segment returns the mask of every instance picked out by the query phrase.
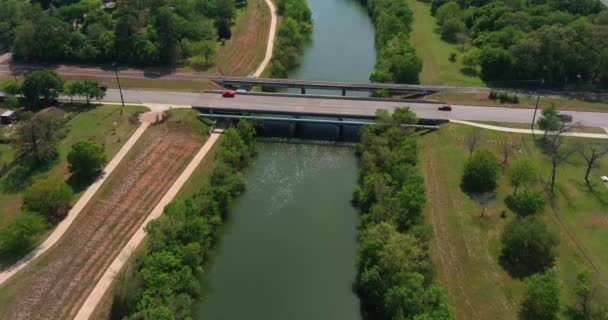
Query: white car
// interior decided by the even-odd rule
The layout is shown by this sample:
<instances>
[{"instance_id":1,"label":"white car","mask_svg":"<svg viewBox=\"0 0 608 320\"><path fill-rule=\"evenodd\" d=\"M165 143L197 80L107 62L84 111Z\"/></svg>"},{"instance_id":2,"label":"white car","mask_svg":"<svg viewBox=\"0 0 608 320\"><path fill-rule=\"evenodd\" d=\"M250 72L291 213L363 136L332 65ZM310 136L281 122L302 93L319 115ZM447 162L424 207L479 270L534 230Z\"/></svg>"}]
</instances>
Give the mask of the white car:
<instances>
[{"instance_id":1,"label":"white car","mask_svg":"<svg viewBox=\"0 0 608 320\"><path fill-rule=\"evenodd\" d=\"M602 176L601 179L603 182L608 182L608 176Z\"/></svg>"}]
</instances>

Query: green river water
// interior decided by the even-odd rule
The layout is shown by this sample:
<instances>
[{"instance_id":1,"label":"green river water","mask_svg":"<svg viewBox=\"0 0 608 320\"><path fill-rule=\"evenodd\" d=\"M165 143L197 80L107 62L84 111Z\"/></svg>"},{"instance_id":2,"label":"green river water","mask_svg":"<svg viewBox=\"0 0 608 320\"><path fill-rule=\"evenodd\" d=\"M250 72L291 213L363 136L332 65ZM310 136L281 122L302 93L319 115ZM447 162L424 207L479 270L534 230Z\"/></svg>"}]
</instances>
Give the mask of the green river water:
<instances>
[{"instance_id":1,"label":"green river water","mask_svg":"<svg viewBox=\"0 0 608 320\"><path fill-rule=\"evenodd\" d=\"M352 289L355 273L355 256L357 248L356 211L350 204L357 177L357 162L353 148L326 143L284 142L275 141L258 143L258 156L246 173L247 191L235 201L230 211L230 220L226 225L217 244L217 254L204 279L206 296L198 307L198 318L213 320L289 320L360 319L359 301ZM376 54L374 46L374 28L359 0L309 0L313 15L315 29L310 43L304 52L300 68L291 74L291 78L343 81L366 82L373 69Z\"/></svg>"}]
</instances>

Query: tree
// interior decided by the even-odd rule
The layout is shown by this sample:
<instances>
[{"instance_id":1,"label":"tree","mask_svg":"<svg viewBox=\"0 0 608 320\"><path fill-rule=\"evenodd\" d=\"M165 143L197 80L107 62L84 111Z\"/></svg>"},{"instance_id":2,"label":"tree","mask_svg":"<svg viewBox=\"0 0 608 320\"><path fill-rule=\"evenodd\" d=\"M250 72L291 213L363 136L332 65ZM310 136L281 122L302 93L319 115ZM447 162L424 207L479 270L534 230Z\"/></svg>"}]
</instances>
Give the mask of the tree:
<instances>
[{"instance_id":1,"label":"tree","mask_svg":"<svg viewBox=\"0 0 608 320\"><path fill-rule=\"evenodd\" d=\"M540 221L533 216L526 217L517 219L508 224L501 237L502 249L500 258L503 265L509 272L515 276L527 276L538 272L542 272L554 265L556 254L555 249L558 243L558 237L552 232Z\"/></svg>"},{"instance_id":2,"label":"tree","mask_svg":"<svg viewBox=\"0 0 608 320\"><path fill-rule=\"evenodd\" d=\"M502 162L503 167L507 166L509 160L509 156L514 152L516 148L516 144L511 141L511 140L507 138L500 140L500 150L503 159Z\"/></svg>"},{"instance_id":3,"label":"tree","mask_svg":"<svg viewBox=\"0 0 608 320\"><path fill-rule=\"evenodd\" d=\"M552 105L543 109L540 117L537 122L540 128L545 131L543 138L545 138L548 132L552 132L557 130L560 126L561 120L560 122L559 113L554 105Z\"/></svg>"},{"instance_id":4,"label":"tree","mask_svg":"<svg viewBox=\"0 0 608 320\"><path fill-rule=\"evenodd\" d=\"M555 273L552 269L542 274L535 274L526 279L524 296L521 308L521 315L523 319L538 320L551 320L556 319L560 308L559 302L560 288Z\"/></svg>"},{"instance_id":5,"label":"tree","mask_svg":"<svg viewBox=\"0 0 608 320\"><path fill-rule=\"evenodd\" d=\"M590 173L593 168L597 167L597 160L604 156L608 153L608 144L597 144L585 143L578 149L578 153L579 152L586 162L587 166L585 173L584 179L587 185L590 186L589 177Z\"/></svg>"},{"instance_id":6,"label":"tree","mask_svg":"<svg viewBox=\"0 0 608 320\"><path fill-rule=\"evenodd\" d=\"M477 147L480 141L482 133L480 129L475 127L469 132L469 133L466 138L466 141L467 147L469 151L469 155L472 155L475 150Z\"/></svg>"},{"instance_id":7,"label":"tree","mask_svg":"<svg viewBox=\"0 0 608 320\"><path fill-rule=\"evenodd\" d=\"M565 123L560 121L557 128L551 132L550 138L544 140L545 151L549 156L552 164L550 186L551 195L554 196L554 191L558 166L565 162L577 150L574 148L565 148L565 140L563 134L572 128Z\"/></svg>"},{"instance_id":8,"label":"tree","mask_svg":"<svg viewBox=\"0 0 608 320\"><path fill-rule=\"evenodd\" d=\"M489 150L478 150L468 159L465 165L464 173L462 179L462 187L466 192L473 193L491 192L495 190L497 185L497 180L499 165L495 156Z\"/></svg>"},{"instance_id":9,"label":"tree","mask_svg":"<svg viewBox=\"0 0 608 320\"><path fill-rule=\"evenodd\" d=\"M20 94L21 92L21 86L19 82L15 80L10 79L2 83L1 90L7 95L11 95L15 96Z\"/></svg>"},{"instance_id":10,"label":"tree","mask_svg":"<svg viewBox=\"0 0 608 320\"><path fill-rule=\"evenodd\" d=\"M77 176L86 178L91 177L101 171L107 160L103 147L101 145L88 141L80 141L73 145L71 150L67 157L67 160L69 164L69 171Z\"/></svg>"},{"instance_id":11,"label":"tree","mask_svg":"<svg viewBox=\"0 0 608 320\"><path fill-rule=\"evenodd\" d=\"M448 42L456 42L458 39L458 34L462 33L465 29L465 26L463 22L457 18L448 18L440 27L440 32L442 39Z\"/></svg>"},{"instance_id":12,"label":"tree","mask_svg":"<svg viewBox=\"0 0 608 320\"><path fill-rule=\"evenodd\" d=\"M23 82L22 87L22 92L27 106L35 110L39 109L47 105L51 100L56 99L63 90L63 81L55 71L47 70L40 71L35 71L28 75Z\"/></svg>"},{"instance_id":13,"label":"tree","mask_svg":"<svg viewBox=\"0 0 608 320\"><path fill-rule=\"evenodd\" d=\"M14 144L19 154L31 154L36 161L40 163L48 162L57 156L57 145L59 141L63 136L63 132L64 120L57 116L49 114L41 114L40 113L20 121L16 127Z\"/></svg>"},{"instance_id":14,"label":"tree","mask_svg":"<svg viewBox=\"0 0 608 320\"><path fill-rule=\"evenodd\" d=\"M71 86L68 87L73 95L85 97L87 105L90 104L90 99L95 99L99 100L105 97L105 92L100 88L100 84L98 81L86 80L80 80L78 81L74 81Z\"/></svg>"},{"instance_id":15,"label":"tree","mask_svg":"<svg viewBox=\"0 0 608 320\"><path fill-rule=\"evenodd\" d=\"M577 304L576 308L580 314L582 319L590 319L591 313L591 303L594 297L595 293L597 289L597 284L594 280L591 270L586 268L582 268L577 272L576 283L574 289L576 296L577 300Z\"/></svg>"},{"instance_id":16,"label":"tree","mask_svg":"<svg viewBox=\"0 0 608 320\"><path fill-rule=\"evenodd\" d=\"M524 186L528 186L532 184L536 179L537 171L536 167L533 162L527 159L520 159L512 164L508 171L509 176L511 185L514 188L513 195L517 195L518 188Z\"/></svg>"},{"instance_id":17,"label":"tree","mask_svg":"<svg viewBox=\"0 0 608 320\"><path fill-rule=\"evenodd\" d=\"M370 81L377 82L412 83L419 83L419 75L422 69L422 63L420 59L416 54L415 49L409 45L409 37L404 33L400 33L387 42L386 46L380 49L379 56L376 62L375 70L370 77Z\"/></svg>"},{"instance_id":18,"label":"tree","mask_svg":"<svg viewBox=\"0 0 608 320\"><path fill-rule=\"evenodd\" d=\"M444 4L438 8L435 14L437 21L438 25L442 26L448 19L460 19L462 15L461 9L458 3L453 1Z\"/></svg>"},{"instance_id":19,"label":"tree","mask_svg":"<svg viewBox=\"0 0 608 320\"><path fill-rule=\"evenodd\" d=\"M25 209L39 213L44 216L50 221L55 222L60 221L67 213L73 197L73 191L66 183L60 180L52 178L38 180L25 190L23 198L23 206Z\"/></svg>"},{"instance_id":20,"label":"tree","mask_svg":"<svg viewBox=\"0 0 608 320\"><path fill-rule=\"evenodd\" d=\"M523 216L535 215L543 211L546 203L544 198L542 194L538 192L529 190L525 190L525 191L513 197L514 206L514 210L518 215Z\"/></svg>"},{"instance_id":21,"label":"tree","mask_svg":"<svg viewBox=\"0 0 608 320\"><path fill-rule=\"evenodd\" d=\"M22 255L31 249L37 236L46 229L47 224L44 218L40 214L24 211L18 213L15 215L8 218L0 227L0 256L9 257L17 257Z\"/></svg>"}]
</instances>

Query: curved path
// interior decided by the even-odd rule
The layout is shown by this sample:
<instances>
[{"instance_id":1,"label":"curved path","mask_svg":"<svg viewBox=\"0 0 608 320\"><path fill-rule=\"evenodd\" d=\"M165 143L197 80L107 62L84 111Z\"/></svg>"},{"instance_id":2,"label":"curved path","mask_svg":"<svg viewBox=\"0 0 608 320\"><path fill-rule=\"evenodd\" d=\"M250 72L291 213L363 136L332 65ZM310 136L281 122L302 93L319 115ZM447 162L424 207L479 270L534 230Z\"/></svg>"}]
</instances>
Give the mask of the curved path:
<instances>
[{"instance_id":1,"label":"curved path","mask_svg":"<svg viewBox=\"0 0 608 320\"><path fill-rule=\"evenodd\" d=\"M161 216L166 205L173 199L195 170L218 139L222 131L221 129L216 129L209 137L205 143L157 205L150 213L146 219L105 272L85 301L74 320L85 320L90 318L99 302L102 298L116 276L145 237L145 226L151 221Z\"/></svg>"},{"instance_id":2,"label":"curved path","mask_svg":"<svg viewBox=\"0 0 608 320\"><path fill-rule=\"evenodd\" d=\"M536 130L517 128L504 127L500 126L488 125L474 122L458 120L450 120L451 123L456 123L490 130L506 132L528 134L536 134L543 135L545 131L541 130ZM604 139L608 139L608 134L590 133L571 132L563 133L563 136L587 138Z\"/></svg>"},{"instance_id":3,"label":"curved path","mask_svg":"<svg viewBox=\"0 0 608 320\"><path fill-rule=\"evenodd\" d=\"M22 269L49 249L60 239L80 213L114 170L128 152L141 136L148 127L150 123L142 123L136 131L131 136L102 172L98 178L93 182L70 210L65 219L61 221L45 241L31 253L7 269L0 272L0 284L4 283L20 270Z\"/></svg>"},{"instance_id":4,"label":"curved path","mask_svg":"<svg viewBox=\"0 0 608 320\"><path fill-rule=\"evenodd\" d=\"M274 46L275 34L276 36L277 17L276 8L272 0L264 0L269 8L271 15L271 23L270 27L269 34L265 56L262 62L258 68L251 76L254 77L260 77L265 69L271 61Z\"/></svg>"}]
</instances>

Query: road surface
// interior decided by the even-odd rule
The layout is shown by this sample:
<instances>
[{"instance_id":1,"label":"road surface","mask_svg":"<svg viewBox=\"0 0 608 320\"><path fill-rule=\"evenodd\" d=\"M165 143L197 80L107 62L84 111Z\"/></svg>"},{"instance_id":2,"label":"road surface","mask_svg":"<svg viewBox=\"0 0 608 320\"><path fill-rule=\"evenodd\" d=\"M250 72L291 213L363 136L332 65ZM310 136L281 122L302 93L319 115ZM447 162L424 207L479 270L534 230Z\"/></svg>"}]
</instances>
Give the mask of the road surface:
<instances>
[{"instance_id":1,"label":"road surface","mask_svg":"<svg viewBox=\"0 0 608 320\"><path fill-rule=\"evenodd\" d=\"M381 101L347 100L333 98L314 97L261 96L253 95L238 95L234 98L222 98L220 94L214 93L168 92L161 92L138 90L123 90L125 102L143 104L162 104L180 107L199 106L221 108L254 110L269 113L273 111L292 112L308 112L351 115L373 115L377 109L384 109L391 110L398 106L409 106L420 118L507 122L522 123L527 123L532 120L534 109L471 106L463 105L453 105L451 112L437 111L437 104L419 103L404 103ZM606 127L608 123L608 113L571 111L564 112L572 115L575 122L582 126L593 127ZM117 90L109 89L103 102L120 102L120 96Z\"/></svg>"}]
</instances>

